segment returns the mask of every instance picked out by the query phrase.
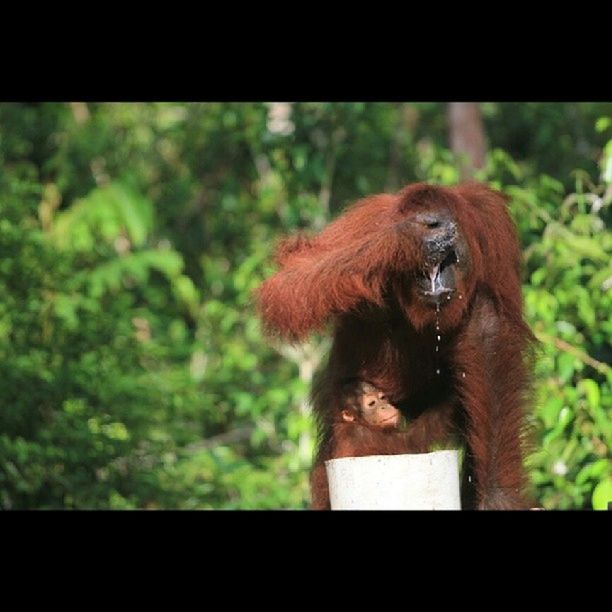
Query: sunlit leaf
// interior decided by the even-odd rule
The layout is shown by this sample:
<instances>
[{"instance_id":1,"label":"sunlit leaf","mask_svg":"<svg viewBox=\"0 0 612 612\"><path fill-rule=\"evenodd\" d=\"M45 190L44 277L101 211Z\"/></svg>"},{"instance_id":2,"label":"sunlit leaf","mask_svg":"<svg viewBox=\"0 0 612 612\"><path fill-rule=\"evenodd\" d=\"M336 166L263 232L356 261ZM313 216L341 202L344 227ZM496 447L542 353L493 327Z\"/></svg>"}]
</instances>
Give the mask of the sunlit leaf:
<instances>
[{"instance_id":1,"label":"sunlit leaf","mask_svg":"<svg viewBox=\"0 0 612 612\"><path fill-rule=\"evenodd\" d=\"M592 495L592 505L594 510L609 510L609 504L612 503L612 478L607 478L599 483L595 488Z\"/></svg>"}]
</instances>

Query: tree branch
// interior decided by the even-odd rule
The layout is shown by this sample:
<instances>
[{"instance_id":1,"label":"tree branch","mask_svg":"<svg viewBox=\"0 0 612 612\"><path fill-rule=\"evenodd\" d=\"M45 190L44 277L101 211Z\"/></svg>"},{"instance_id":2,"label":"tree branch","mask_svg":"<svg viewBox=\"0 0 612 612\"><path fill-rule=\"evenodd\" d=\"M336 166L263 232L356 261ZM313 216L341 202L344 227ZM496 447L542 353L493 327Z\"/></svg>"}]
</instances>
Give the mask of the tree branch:
<instances>
[{"instance_id":1,"label":"tree branch","mask_svg":"<svg viewBox=\"0 0 612 612\"><path fill-rule=\"evenodd\" d=\"M541 342L552 344L560 350L572 355L584 363L590 366L602 374L607 376L612 370L612 368L606 364L595 359L580 349L559 338L538 330L533 330L536 336Z\"/></svg>"}]
</instances>

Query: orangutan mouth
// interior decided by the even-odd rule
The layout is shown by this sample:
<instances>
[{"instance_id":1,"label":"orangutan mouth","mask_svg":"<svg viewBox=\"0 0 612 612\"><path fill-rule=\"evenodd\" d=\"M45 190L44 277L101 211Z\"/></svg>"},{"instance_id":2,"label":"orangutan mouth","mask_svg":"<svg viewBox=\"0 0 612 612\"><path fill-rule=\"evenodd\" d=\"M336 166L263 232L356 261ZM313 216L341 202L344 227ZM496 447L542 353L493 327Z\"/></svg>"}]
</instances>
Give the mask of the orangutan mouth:
<instances>
[{"instance_id":1,"label":"orangutan mouth","mask_svg":"<svg viewBox=\"0 0 612 612\"><path fill-rule=\"evenodd\" d=\"M438 303L441 297L448 296L455 292L455 282L454 267L458 262L458 258L454 249L450 249L446 254L442 260L436 263L432 263L428 269L423 275L419 283L422 294L428 299Z\"/></svg>"}]
</instances>

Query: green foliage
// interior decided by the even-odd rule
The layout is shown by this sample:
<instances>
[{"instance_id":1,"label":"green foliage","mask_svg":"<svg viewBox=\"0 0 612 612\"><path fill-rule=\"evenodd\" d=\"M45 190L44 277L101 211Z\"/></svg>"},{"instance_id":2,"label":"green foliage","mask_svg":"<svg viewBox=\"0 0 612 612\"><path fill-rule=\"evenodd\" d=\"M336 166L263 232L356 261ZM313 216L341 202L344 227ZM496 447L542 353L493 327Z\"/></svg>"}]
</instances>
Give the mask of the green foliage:
<instances>
[{"instance_id":1,"label":"green foliage","mask_svg":"<svg viewBox=\"0 0 612 612\"><path fill-rule=\"evenodd\" d=\"M0 104L0 375L0 508L305 508L313 434L306 400L310 376L327 345L320 337L301 348L278 345L263 336L252 306L252 290L272 271L271 254L279 237L298 228L319 229L348 203L367 193L396 189L414 179L453 184L459 178L456 161L446 147L446 120L442 104L325 103L267 104ZM483 104L490 149L481 177L508 191L524 248L526 315L541 342L537 357L533 452L529 466L539 502L548 508L604 508L611 495L611 279L612 107L600 104Z\"/></svg>"},{"instance_id":2,"label":"green foliage","mask_svg":"<svg viewBox=\"0 0 612 612\"><path fill-rule=\"evenodd\" d=\"M526 248L524 254L526 284L523 289L526 315L540 343L537 351L533 451L528 463L540 503L546 508L559 509L595 507L595 490L603 497L612 472L611 450L612 436L612 371L610 367L612 328L609 314L612 310L612 297L610 293L612 237L609 227L612 187L604 178L608 160L605 156L601 161L604 179L601 185L593 185L583 172L576 175L576 191L565 195L560 183L545 175L525 181L523 185L508 185L505 189L512 198L512 211ZM518 171L517 182L524 178Z\"/></svg>"},{"instance_id":3,"label":"green foliage","mask_svg":"<svg viewBox=\"0 0 612 612\"><path fill-rule=\"evenodd\" d=\"M612 310L612 297L607 286L612 278L612 234L606 226L612 201L612 190L609 185L593 189L592 193L582 192L579 184L579 191L556 201L555 211L548 215L544 206L539 206L538 213L542 230L540 238L527 248L525 260L530 283L523 288L527 315L541 344L536 373L537 386L536 401L540 443L530 462L532 476L543 505L550 508L590 508L596 486L600 491L612 474L610 447L612 440L612 371L610 367L612 328L609 314ZM515 201L518 207L525 203L517 192Z\"/></svg>"}]
</instances>

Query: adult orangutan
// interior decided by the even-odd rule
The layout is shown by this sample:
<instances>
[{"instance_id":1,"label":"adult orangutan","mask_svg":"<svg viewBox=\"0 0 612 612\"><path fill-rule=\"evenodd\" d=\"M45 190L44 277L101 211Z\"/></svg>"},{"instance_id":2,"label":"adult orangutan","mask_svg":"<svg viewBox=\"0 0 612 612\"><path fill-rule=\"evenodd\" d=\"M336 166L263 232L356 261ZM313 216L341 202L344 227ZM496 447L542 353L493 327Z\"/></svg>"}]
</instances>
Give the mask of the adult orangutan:
<instances>
[{"instance_id":1,"label":"adult orangutan","mask_svg":"<svg viewBox=\"0 0 612 612\"><path fill-rule=\"evenodd\" d=\"M391 403L401 409L407 420L411 452L427 452L434 444L460 439L466 447L462 489L462 507L484 509L517 509L531 506L526 498L522 440L524 410L529 388L529 349L533 336L523 319L519 270L520 251L515 229L508 214L504 195L482 184L470 183L447 187L419 184L409 185L396 194L375 195L357 202L315 237L298 236L282 241L277 252L278 272L262 284L258 292L259 309L267 330L291 341L303 340L309 333L332 321L334 338L329 359L315 381L312 396L319 429L319 451L312 481L312 508L329 508L327 481L321 468L321 451L332 442L334 416L343 404L342 386L348 378L367 381L383 391Z\"/></svg>"}]
</instances>

